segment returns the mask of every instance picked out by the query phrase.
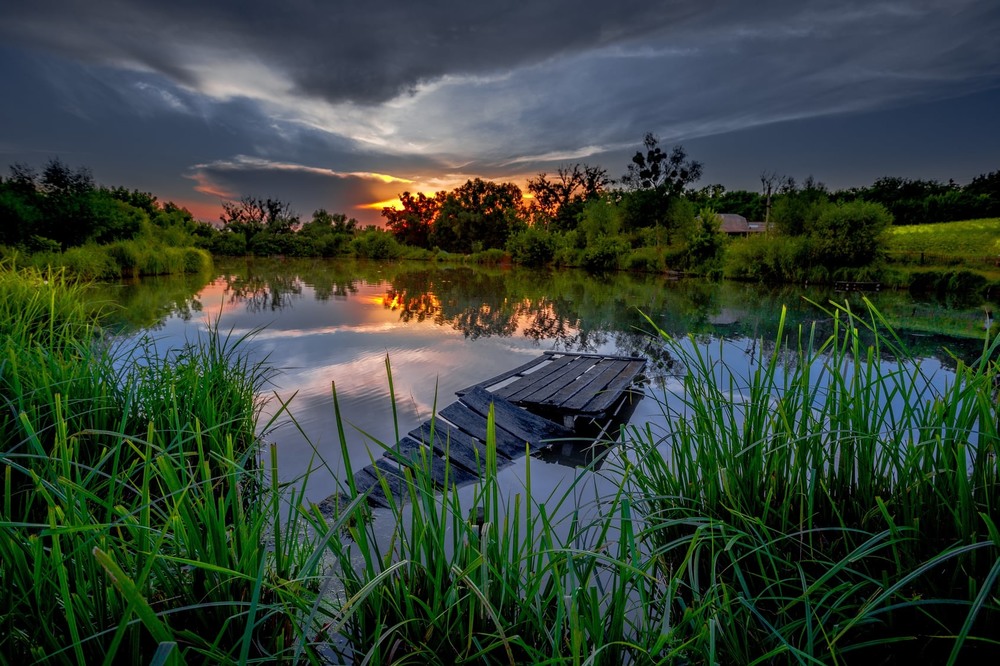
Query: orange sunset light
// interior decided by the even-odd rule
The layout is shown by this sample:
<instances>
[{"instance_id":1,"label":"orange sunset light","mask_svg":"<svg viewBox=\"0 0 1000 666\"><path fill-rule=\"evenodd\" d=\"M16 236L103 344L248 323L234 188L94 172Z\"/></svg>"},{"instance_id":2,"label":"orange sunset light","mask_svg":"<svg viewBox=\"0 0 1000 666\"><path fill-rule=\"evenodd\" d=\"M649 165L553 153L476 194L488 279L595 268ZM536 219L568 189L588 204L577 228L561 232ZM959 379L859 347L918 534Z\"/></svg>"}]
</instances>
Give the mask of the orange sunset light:
<instances>
[{"instance_id":1,"label":"orange sunset light","mask_svg":"<svg viewBox=\"0 0 1000 666\"><path fill-rule=\"evenodd\" d=\"M402 204L398 198L364 204L357 205L356 208L361 209L368 209L380 211L384 208L389 207L398 210L402 210Z\"/></svg>"}]
</instances>

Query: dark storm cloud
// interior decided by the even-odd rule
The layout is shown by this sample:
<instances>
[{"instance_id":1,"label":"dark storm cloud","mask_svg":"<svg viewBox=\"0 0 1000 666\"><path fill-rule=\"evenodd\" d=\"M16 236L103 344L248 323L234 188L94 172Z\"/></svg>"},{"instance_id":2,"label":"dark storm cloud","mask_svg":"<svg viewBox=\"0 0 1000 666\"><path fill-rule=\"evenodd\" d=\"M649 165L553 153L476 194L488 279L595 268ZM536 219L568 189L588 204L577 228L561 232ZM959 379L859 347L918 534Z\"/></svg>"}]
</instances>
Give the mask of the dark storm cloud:
<instances>
[{"instance_id":1,"label":"dark storm cloud","mask_svg":"<svg viewBox=\"0 0 1000 666\"><path fill-rule=\"evenodd\" d=\"M288 78L294 90L332 102L379 103L411 90L420 82L434 80L446 74L475 74L504 70L555 56L652 34L710 8L715 3L658 3L624 0L615 3L566 0L542 3L504 2L376 2L360 3L307 1L281 3L267 2L106 1L86 4L71 0L44 0L4 8L2 32L7 40L58 49L77 58L156 71L185 86L198 87L211 75L204 68L220 61L244 59L264 62Z\"/></svg>"},{"instance_id":2,"label":"dark storm cloud","mask_svg":"<svg viewBox=\"0 0 1000 666\"><path fill-rule=\"evenodd\" d=\"M382 197L388 184L361 174L383 173L414 181L413 189L439 188L467 176L522 178L565 161L599 163L617 177L646 130L672 143L731 136L744 132L770 144L721 157L755 172L776 166L775 143L790 156L800 148L765 127L824 118L850 118L1000 90L1000 3L975 0L822 1L817 0L669 2L566 0L541 3L487 2L262 2L37 0L0 6L0 83L7 92L0 101L0 151L14 159L76 154L110 181L161 191L149 181L170 175L172 187L208 203L222 193L280 196L301 208L347 208L368 197ZM881 140L871 128L853 137L844 125L836 131L856 142ZM939 151L974 154L962 144L938 141ZM980 119L982 132L996 131L995 123ZM997 168L980 157L972 167ZM121 172L144 181L121 181ZM766 152L771 164L753 162Z\"/></svg>"}]
</instances>

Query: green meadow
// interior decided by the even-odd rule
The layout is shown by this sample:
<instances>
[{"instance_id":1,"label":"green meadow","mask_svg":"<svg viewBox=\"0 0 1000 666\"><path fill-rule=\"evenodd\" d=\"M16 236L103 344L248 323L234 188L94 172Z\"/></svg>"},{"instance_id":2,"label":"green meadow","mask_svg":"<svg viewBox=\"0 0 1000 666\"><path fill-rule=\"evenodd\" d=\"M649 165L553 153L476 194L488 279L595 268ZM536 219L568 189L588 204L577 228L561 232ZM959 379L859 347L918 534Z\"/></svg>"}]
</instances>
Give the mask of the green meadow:
<instances>
[{"instance_id":1,"label":"green meadow","mask_svg":"<svg viewBox=\"0 0 1000 666\"><path fill-rule=\"evenodd\" d=\"M890 231L888 250L891 257L906 257L910 260L923 254L929 263L944 260L944 263L969 259L974 261L986 258L992 261L1000 258L1000 218L972 220L901 226L893 226Z\"/></svg>"}]
</instances>

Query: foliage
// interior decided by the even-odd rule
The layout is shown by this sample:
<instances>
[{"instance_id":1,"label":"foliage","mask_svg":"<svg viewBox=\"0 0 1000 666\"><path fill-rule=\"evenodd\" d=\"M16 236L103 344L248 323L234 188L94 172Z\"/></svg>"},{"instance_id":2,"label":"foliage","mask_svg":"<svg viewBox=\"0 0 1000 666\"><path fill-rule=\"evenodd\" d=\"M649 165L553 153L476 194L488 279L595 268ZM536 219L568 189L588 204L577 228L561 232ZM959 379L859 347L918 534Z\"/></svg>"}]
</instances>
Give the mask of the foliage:
<instances>
[{"instance_id":1,"label":"foliage","mask_svg":"<svg viewBox=\"0 0 1000 666\"><path fill-rule=\"evenodd\" d=\"M765 283L791 283L808 281L822 283L829 281L829 273L821 266L817 268L811 266L808 243L804 237L792 237L756 235L743 239L737 239L728 245L726 252L724 273L726 277Z\"/></svg>"},{"instance_id":2,"label":"foliage","mask_svg":"<svg viewBox=\"0 0 1000 666\"><path fill-rule=\"evenodd\" d=\"M698 215L696 229L687 240L687 260L688 268L697 268L704 272L718 270L726 238L721 231L721 218L710 208L703 208Z\"/></svg>"},{"instance_id":3,"label":"foliage","mask_svg":"<svg viewBox=\"0 0 1000 666\"><path fill-rule=\"evenodd\" d=\"M652 133L647 133L643 140L644 151L637 151L628 166L626 174L622 178L622 183L630 190L662 190L669 196L679 196L689 184L698 180L702 173L702 163L688 159L685 151L682 146L674 146L668 155L659 146L659 139Z\"/></svg>"},{"instance_id":4,"label":"foliage","mask_svg":"<svg viewBox=\"0 0 1000 666\"><path fill-rule=\"evenodd\" d=\"M523 265L537 267L549 264L554 258L557 243L554 235L550 231L535 226L531 226L512 235L507 244L507 249L511 254L515 262Z\"/></svg>"},{"instance_id":5,"label":"foliage","mask_svg":"<svg viewBox=\"0 0 1000 666\"><path fill-rule=\"evenodd\" d=\"M86 280L110 280L167 274L202 273L211 269L212 263L210 254L205 250L193 247L173 247L162 243L154 237L140 237L134 240L124 240L105 245L87 245L70 248L64 251L39 251L17 260L21 266L32 266L41 270L48 268L61 268L75 278Z\"/></svg>"},{"instance_id":6,"label":"foliage","mask_svg":"<svg viewBox=\"0 0 1000 666\"><path fill-rule=\"evenodd\" d=\"M504 247L509 236L524 227L522 208L522 194L519 188L511 183L496 183L476 178L445 194L440 200L438 212L431 232L430 244L450 252L470 253L479 250Z\"/></svg>"},{"instance_id":7,"label":"foliage","mask_svg":"<svg viewBox=\"0 0 1000 666\"><path fill-rule=\"evenodd\" d=\"M814 181L811 176L806 179L802 188L797 188L792 181L775 197L770 215L769 221L779 233L793 236L806 234L815 221L829 205L829 196L825 185Z\"/></svg>"},{"instance_id":8,"label":"foliage","mask_svg":"<svg viewBox=\"0 0 1000 666\"><path fill-rule=\"evenodd\" d=\"M550 180L546 173L540 173L536 178L528 180L527 187L533 198L532 206L537 209L537 217L546 221L545 226L552 230L568 231L576 227L578 217L587 202L601 196L611 181L604 169L584 164L575 164L558 167L556 177Z\"/></svg>"},{"instance_id":9,"label":"foliage","mask_svg":"<svg viewBox=\"0 0 1000 666\"><path fill-rule=\"evenodd\" d=\"M766 215L765 201L759 193L745 190L737 190L727 191L725 187L719 184L713 184L687 193L686 198L694 205L699 207L708 206L718 212L740 215L751 221L763 221Z\"/></svg>"},{"instance_id":10,"label":"foliage","mask_svg":"<svg viewBox=\"0 0 1000 666\"><path fill-rule=\"evenodd\" d=\"M813 261L824 265L831 270L839 268L855 268L870 265L882 259L886 251L887 232L892 223L892 215L882 205L861 201L826 205L807 229Z\"/></svg>"},{"instance_id":11,"label":"foliage","mask_svg":"<svg viewBox=\"0 0 1000 666\"><path fill-rule=\"evenodd\" d=\"M309 583L299 577L311 553L294 511L289 515L272 467L270 483L256 461L258 397L265 369L247 362L238 350L241 342L216 335L165 359L142 345L133 351L104 342L79 287L57 273L4 270L0 272L0 342L2 346L0 474L4 500L0 505L0 652L5 662L94 663L186 662L242 663L292 657L297 641L301 655L312 653L303 630L309 625Z\"/></svg>"},{"instance_id":12,"label":"foliage","mask_svg":"<svg viewBox=\"0 0 1000 666\"><path fill-rule=\"evenodd\" d=\"M220 221L225 230L231 232L242 232L248 244L252 249L255 237L265 231L275 235L288 234L298 229L300 222L298 216L293 213L289 203L276 199L245 195L237 202L222 202L223 212L220 216Z\"/></svg>"},{"instance_id":13,"label":"foliage","mask_svg":"<svg viewBox=\"0 0 1000 666\"><path fill-rule=\"evenodd\" d=\"M350 250L357 257L366 259L379 260L397 259L402 255L403 249L390 232L374 227L368 227L354 238L350 243Z\"/></svg>"},{"instance_id":14,"label":"foliage","mask_svg":"<svg viewBox=\"0 0 1000 666\"><path fill-rule=\"evenodd\" d=\"M659 249L655 247L641 247L631 251L624 259L624 269L630 271L656 273L662 272L666 266L664 259L663 252Z\"/></svg>"},{"instance_id":15,"label":"foliage","mask_svg":"<svg viewBox=\"0 0 1000 666\"><path fill-rule=\"evenodd\" d=\"M386 220L386 225L400 243L423 248L429 248L432 225L437 215L439 207L444 198L443 193L434 198L429 198L423 193L418 193L415 198L409 191L400 194L399 199L402 206L401 211L389 206L382 209L382 215Z\"/></svg>"},{"instance_id":16,"label":"foliage","mask_svg":"<svg viewBox=\"0 0 1000 666\"><path fill-rule=\"evenodd\" d=\"M634 488L646 498L638 504L649 526L645 532L665 578L684 570L691 585L678 595L690 603L717 603L727 610L717 617L719 661L747 663L765 656L771 662L841 663L843 658L904 663L913 658L951 664L997 652L995 583L1000 572L1000 534L995 526L1000 489L997 404L993 397L1000 339L988 342L978 363L958 366L954 381L939 389L872 308L857 316L842 305L827 312L835 326L829 338L817 337L815 327L800 329L786 340L781 328L771 352L758 357L746 374L736 373L710 349L693 341L662 338L688 371L683 392L662 402L670 428L661 437L650 430L632 430L636 444ZM898 362L888 366L881 356L888 351ZM708 537L711 542L695 550L694 540Z\"/></svg>"},{"instance_id":17,"label":"foliage","mask_svg":"<svg viewBox=\"0 0 1000 666\"><path fill-rule=\"evenodd\" d=\"M628 243L620 237L614 236L601 236L588 244L582 255L581 266L591 272L600 272L618 270L621 266L622 259L629 253Z\"/></svg>"},{"instance_id":18,"label":"foliage","mask_svg":"<svg viewBox=\"0 0 1000 666\"><path fill-rule=\"evenodd\" d=\"M904 225L941 222L1000 214L997 202L978 188L989 177L983 177L969 189L963 189L953 182L943 184L933 180L924 180L895 177L884 177L876 180L871 186L851 191L852 196L868 201L882 204L893 216L896 224Z\"/></svg>"}]
</instances>

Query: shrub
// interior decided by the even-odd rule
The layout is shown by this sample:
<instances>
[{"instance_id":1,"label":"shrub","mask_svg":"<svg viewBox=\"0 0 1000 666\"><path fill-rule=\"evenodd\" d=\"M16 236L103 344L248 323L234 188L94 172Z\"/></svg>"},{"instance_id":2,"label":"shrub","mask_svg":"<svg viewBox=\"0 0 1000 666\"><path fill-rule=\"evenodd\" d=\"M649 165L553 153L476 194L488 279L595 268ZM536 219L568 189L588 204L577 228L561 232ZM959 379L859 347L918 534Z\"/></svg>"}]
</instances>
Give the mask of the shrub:
<instances>
[{"instance_id":1,"label":"shrub","mask_svg":"<svg viewBox=\"0 0 1000 666\"><path fill-rule=\"evenodd\" d=\"M665 267L663 253L655 247L641 247L631 251L626 257L624 261L624 268L629 271L646 272L650 272L654 273L663 271Z\"/></svg>"},{"instance_id":2,"label":"shrub","mask_svg":"<svg viewBox=\"0 0 1000 666\"><path fill-rule=\"evenodd\" d=\"M811 263L821 263L833 270L842 267L859 267L871 264L884 258L888 241L888 230L892 224L892 215L880 204L858 200L849 202L826 205L807 229L811 245Z\"/></svg>"},{"instance_id":3,"label":"shrub","mask_svg":"<svg viewBox=\"0 0 1000 666\"><path fill-rule=\"evenodd\" d=\"M728 277L765 283L798 282L806 280L809 268L809 243L805 237L788 237L759 235L743 239L736 239L729 244L726 252L724 273Z\"/></svg>"},{"instance_id":4,"label":"shrub","mask_svg":"<svg viewBox=\"0 0 1000 666\"><path fill-rule=\"evenodd\" d=\"M623 238L615 237L601 236L587 246L583 253L582 260L582 265L587 271L598 272L616 270L620 267L621 260L629 250L629 245Z\"/></svg>"},{"instance_id":5,"label":"shrub","mask_svg":"<svg viewBox=\"0 0 1000 666\"><path fill-rule=\"evenodd\" d=\"M507 249L512 255L515 262L528 266L543 266L553 261L556 251L556 239L550 231L536 227L530 227L515 234L508 240Z\"/></svg>"},{"instance_id":6,"label":"shrub","mask_svg":"<svg viewBox=\"0 0 1000 666\"><path fill-rule=\"evenodd\" d=\"M378 260L396 259L401 257L404 250L391 233L377 228L368 228L352 240L350 246L352 252L359 258Z\"/></svg>"},{"instance_id":7,"label":"shrub","mask_svg":"<svg viewBox=\"0 0 1000 666\"><path fill-rule=\"evenodd\" d=\"M486 250L482 250L474 253L470 258L472 262L483 265L498 265L509 259L509 255L504 250L497 248L491 248Z\"/></svg>"}]
</instances>

